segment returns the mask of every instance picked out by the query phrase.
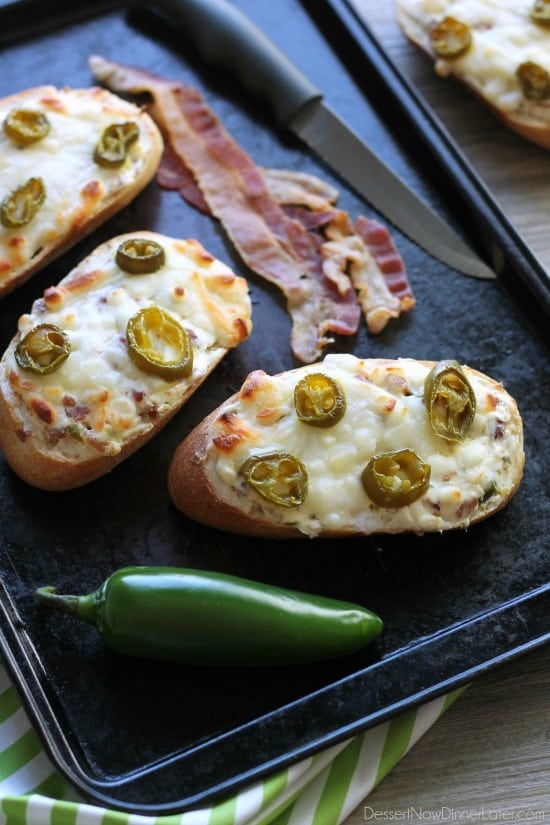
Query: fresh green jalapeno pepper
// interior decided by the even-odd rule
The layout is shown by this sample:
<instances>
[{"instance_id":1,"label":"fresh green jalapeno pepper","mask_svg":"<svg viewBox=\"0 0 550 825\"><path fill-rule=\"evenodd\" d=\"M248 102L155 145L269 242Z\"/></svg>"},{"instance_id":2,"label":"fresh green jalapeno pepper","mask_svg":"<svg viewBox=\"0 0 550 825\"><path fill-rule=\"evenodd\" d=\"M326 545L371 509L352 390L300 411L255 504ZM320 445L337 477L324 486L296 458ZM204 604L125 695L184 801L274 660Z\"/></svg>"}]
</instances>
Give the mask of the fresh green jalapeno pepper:
<instances>
[{"instance_id":1,"label":"fresh green jalapeno pepper","mask_svg":"<svg viewBox=\"0 0 550 825\"><path fill-rule=\"evenodd\" d=\"M36 214L46 198L46 191L42 178L36 177L32 177L28 181L11 192L3 201L0 207L0 219L2 224L9 228L15 228L23 226L29 223Z\"/></svg>"},{"instance_id":2,"label":"fresh green jalapeno pepper","mask_svg":"<svg viewBox=\"0 0 550 825\"><path fill-rule=\"evenodd\" d=\"M437 435L452 441L463 441L472 425L476 410L476 397L469 381L458 362L451 360L445 360L435 365L426 378L424 392L424 399L431 427Z\"/></svg>"},{"instance_id":3,"label":"fresh green jalapeno pepper","mask_svg":"<svg viewBox=\"0 0 550 825\"><path fill-rule=\"evenodd\" d=\"M193 350L189 334L175 318L158 306L151 306L142 309L127 322L126 338L129 354L136 365L145 372L170 380L174 380L190 375L193 367Z\"/></svg>"},{"instance_id":4,"label":"fresh green jalapeno pepper","mask_svg":"<svg viewBox=\"0 0 550 825\"><path fill-rule=\"evenodd\" d=\"M370 460L362 474L361 480L368 496L378 505L390 508L398 508L406 506L414 502L428 489L431 470L430 465L422 460L413 450L406 449L376 455Z\"/></svg>"},{"instance_id":5,"label":"fresh green jalapeno pepper","mask_svg":"<svg viewBox=\"0 0 550 825\"><path fill-rule=\"evenodd\" d=\"M429 36L432 47L436 55L443 58L451 59L459 57L466 53L470 46L472 40L470 27L466 24L449 16L441 20L432 24L429 28Z\"/></svg>"},{"instance_id":6,"label":"fresh green jalapeno pepper","mask_svg":"<svg viewBox=\"0 0 550 825\"><path fill-rule=\"evenodd\" d=\"M531 61L527 61L517 66L516 75L520 84L522 92L525 98L531 100L542 100L550 97L550 73L539 65Z\"/></svg>"},{"instance_id":7,"label":"fresh green jalapeno pepper","mask_svg":"<svg viewBox=\"0 0 550 825\"><path fill-rule=\"evenodd\" d=\"M9 111L3 123L3 127L6 135L20 146L27 146L45 137L49 132L51 128L50 123L44 112L27 109L14 109Z\"/></svg>"},{"instance_id":8,"label":"fresh green jalapeno pepper","mask_svg":"<svg viewBox=\"0 0 550 825\"><path fill-rule=\"evenodd\" d=\"M155 241L149 239L137 238L132 238L122 243L118 248L116 254L116 262L121 269L131 274L149 274L155 272L162 267L165 261L165 253L163 247Z\"/></svg>"},{"instance_id":9,"label":"fresh green jalapeno pepper","mask_svg":"<svg viewBox=\"0 0 550 825\"><path fill-rule=\"evenodd\" d=\"M122 165L126 159L129 148L139 138L139 129L136 123L130 121L124 123L112 124L105 128L100 139L97 143L94 152L94 160L99 165L105 167L117 167Z\"/></svg>"},{"instance_id":10,"label":"fresh green jalapeno pepper","mask_svg":"<svg viewBox=\"0 0 550 825\"><path fill-rule=\"evenodd\" d=\"M311 373L298 382L294 391L294 398L296 413L299 419L307 424L324 428L330 427L339 422L345 413L346 407L345 397L340 387L331 377L321 373Z\"/></svg>"},{"instance_id":11,"label":"fresh green jalapeno pepper","mask_svg":"<svg viewBox=\"0 0 550 825\"><path fill-rule=\"evenodd\" d=\"M106 645L115 651L127 655L199 665L255 666L306 663L350 654L368 645L382 631L382 620L366 608L346 602L269 585L225 574L182 568L154 567L128 567L116 571L93 593L81 596L58 595L53 587L40 587L36 594L41 603L88 621L97 627Z\"/></svg>"},{"instance_id":12,"label":"fresh green jalapeno pepper","mask_svg":"<svg viewBox=\"0 0 550 825\"><path fill-rule=\"evenodd\" d=\"M38 374L49 374L56 370L69 356L71 349L70 342L65 331L53 324L41 324L34 327L20 340L15 349L15 360L20 367Z\"/></svg>"},{"instance_id":13,"label":"fresh green jalapeno pepper","mask_svg":"<svg viewBox=\"0 0 550 825\"><path fill-rule=\"evenodd\" d=\"M295 456L282 452L273 452L249 456L240 469L247 481L262 497L271 502L286 507L293 507L301 505L307 496L308 482L307 471L303 463Z\"/></svg>"}]
</instances>

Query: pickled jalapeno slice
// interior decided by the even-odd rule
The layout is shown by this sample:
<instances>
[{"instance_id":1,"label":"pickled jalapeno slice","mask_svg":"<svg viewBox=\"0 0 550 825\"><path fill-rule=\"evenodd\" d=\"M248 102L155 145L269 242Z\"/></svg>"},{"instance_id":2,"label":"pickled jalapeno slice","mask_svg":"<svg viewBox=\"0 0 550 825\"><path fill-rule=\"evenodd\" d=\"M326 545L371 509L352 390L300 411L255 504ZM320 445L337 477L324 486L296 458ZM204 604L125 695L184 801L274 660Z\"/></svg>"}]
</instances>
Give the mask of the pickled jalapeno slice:
<instances>
[{"instance_id":1,"label":"pickled jalapeno slice","mask_svg":"<svg viewBox=\"0 0 550 825\"><path fill-rule=\"evenodd\" d=\"M411 449L403 449L379 454L371 458L362 474L361 479L365 491L371 500L379 506L390 508L398 508L406 506L414 502L428 489L430 478L431 469L429 464L425 462Z\"/></svg>"},{"instance_id":2,"label":"pickled jalapeno slice","mask_svg":"<svg viewBox=\"0 0 550 825\"><path fill-rule=\"evenodd\" d=\"M535 0L531 13L531 18L534 22L545 25L550 25L550 0Z\"/></svg>"},{"instance_id":3,"label":"pickled jalapeno slice","mask_svg":"<svg viewBox=\"0 0 550 825\"><path fill-rule=\"evenodd\" d=\"M294 400L296 412L299 419L307 424L324 428L331 427L341 420L346 410L346 403L344 395L341 389L333 379L323 373L311 373L298 382L294 391Z\"/></svg>"},{"instance_id":4,"label":"pickled jalapeno slice","mask_svg":"<svg viewBox=\"0 0 550 825\"><path fill-rule=\"evenodd\" d=\"M468 25L449 16L440 21L434 22L429 27L429 34L431 45L436 55L443 58L456 58L462 56L469 48L472 41L471 30Z\"/></svg>"},{"instance_id":5,"label":"pickled jalapeno slice","mask_svg":"<svg viewBox=\"0 0 550 825\"><path fill-rule=\"evenodd\" d=\"M539 65L531 61L527 61L517 66L516 75L520 84L522 92L525 98L531 100L542 100L550 97L550 73Z\"/></svg>"},{"instance_id":6,"label":"pickled jalapeno slice","mask_svg":"<svg viewBox=\"0 0 550 825\"><path fill-rule=\"evenodd\" d=\"M170 380L174 380L191 374L193 365L193 349L189 334L175 318L158 306L151 306L142 309L128 320L126 334L126 341L130 356L136 365L145 372Z\"/></svg>"},{"instance_id":7,"label":"pickled jalapeno slice","mask_svg":"<svg viewBox=\"0 0 550 825\"><path fill-rule=\"evenodd\" d=\"M43 112L29 109L12 109L7 115L3 123L3 127L6 135L20 146L27 146L43 138L49 133L51 126L49 120Z\"/></svg>"},{"instance_id":8,"label":"pickled jalapeno slice","mask_svg":"<svg viewBox=\"0 0 550 825\"><path fill-rule=\"evenodd\" d=\"M434 366L425 379L424 390L424 399L431 427L436 434L451 441L462 441L466 436L472 424L476 409L476 398L469 381L458 362L450 360L440 362Z\"/></svg>"},{"instance_id":9,"label":"pickled jalapeno slice","mask_svg":"<svg viewBox=\"0 0 550 825\"><path fill-rule=\"evenodd\" d=\"M11 192L2 202L0 206L0 221L6 228L16 228L28 224L36 214L45 200L46 192L42 178L32 177L25 183Z\"/></svg>"},{"instance_id":10,"label":"pickled jalapeno slice","mask_svg":"<svg viewBox=\"0 0 550 825\"><path fill-rule=\"evenodd\" d=\"M124 123L112 124L105 128L101 137L97 143L94 152L94 160L99 165L105 167L117 167L123 164L126 158L129 148L137 139L139 135L139 129L136 123L130 121Z\"/></svg>"},{"instance_id":11,"label":"pickled jalapeno slice","mask_svg":"<svg viewBox=\"0 0 550 825\"><path fill-rule=\"evenodd\" d=\"M15 350L15 358L18 365L22 368L38 374L49 374L56 370L69 356L71 349L70 342L64 330L54 324L40 324L30 330L20 341Z\"/></svg>"},{"instance_id":12,"label":"pickled jalapeno slice","mask_svg":"<svg viewBox=\"0 0 550 825\"><path fill-rule=\"evenodd\" d=\"M282 452L274 452L250 456L240 468L246 480L262 497L271 502L289 508L299 506L306 498L308 486L308 480L307 471L303 463L293 455Z\"/></svg>"},{"instance_id":13,"label":"pickled jalapeno slice","mask_svg":"<svg viewBox=\"0 0 550 825\"><path fill-rule=\"evenodd\" d=\"M153 240L138 238L132 238L122 243L118 248L116 254L116 262L119 267L126 272L133 274L148 274L157 271L165 263L165 253L163 247Z\"/></svg>"}]
</instances>

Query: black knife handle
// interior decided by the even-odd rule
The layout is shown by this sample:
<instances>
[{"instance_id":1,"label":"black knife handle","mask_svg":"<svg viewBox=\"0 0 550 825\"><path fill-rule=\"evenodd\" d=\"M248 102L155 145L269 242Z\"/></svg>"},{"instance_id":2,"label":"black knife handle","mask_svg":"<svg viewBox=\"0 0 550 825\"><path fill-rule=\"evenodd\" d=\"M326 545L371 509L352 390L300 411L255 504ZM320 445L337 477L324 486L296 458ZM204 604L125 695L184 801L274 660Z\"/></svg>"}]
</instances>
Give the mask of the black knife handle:
<instances>
[{"instance_id":1,"label":"black knife handle","mask_svg":"<svg viewBox=\"0 0 550 825\"><path fill-rule=\"evenodd\" d=\"M212 65L227 69L236 75L245 88L269 104L280 124L284 125L290 122L295 114L310 101L321 98L321 93L267 37L252 21L227 0L155 0L153 5L162 12L188 36L193 40L200 55Z\"/></svg>"}]
</instances>

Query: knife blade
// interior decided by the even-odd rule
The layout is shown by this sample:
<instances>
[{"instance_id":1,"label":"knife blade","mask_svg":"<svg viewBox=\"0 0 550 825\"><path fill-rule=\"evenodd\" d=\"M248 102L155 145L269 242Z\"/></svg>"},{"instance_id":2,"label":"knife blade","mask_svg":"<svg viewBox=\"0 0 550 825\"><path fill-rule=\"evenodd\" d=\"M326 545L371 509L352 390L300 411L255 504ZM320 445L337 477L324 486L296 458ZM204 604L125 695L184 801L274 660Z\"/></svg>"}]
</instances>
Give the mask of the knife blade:
<instances>
[{"instance_id":1,"label":"knife blade","mask_svg":"<svg viewBox=\"0 0 550 825\"><path fill-rule=\"evenodd\" d=\"M435 258L461 273L481 279L495 279L497 274L475 253L471 246L404 183L324 101L323 95L255 24L239 9L227 0L155 0L154 7L166 16L193 40L200 55L211 64L233 72L245 88L269 104L279 124L299 137L339 174L342 179L396 227Z\"/></svg>"}]
</instances>

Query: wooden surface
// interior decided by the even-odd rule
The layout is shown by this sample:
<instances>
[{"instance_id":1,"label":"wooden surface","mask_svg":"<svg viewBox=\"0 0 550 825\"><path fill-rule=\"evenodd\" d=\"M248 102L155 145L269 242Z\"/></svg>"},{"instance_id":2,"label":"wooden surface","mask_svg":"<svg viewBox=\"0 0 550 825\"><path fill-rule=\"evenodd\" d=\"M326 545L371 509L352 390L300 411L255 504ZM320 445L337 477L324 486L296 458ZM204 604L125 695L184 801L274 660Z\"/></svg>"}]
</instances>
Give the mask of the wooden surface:
<instances>
[{"instance_id":1,"label":"wooden surface","mask_svg":"<svg viewBox=\"0 0 550 825\"><path fill-rule=\"evenodd\" d=\"M539 822L550 823L550 648L532 652L478 678L344 823L357 825L367 822ZM522 237L550 275L550 155L509 132L453 81L443 81L434 74L430 62L406 41L395 23L395 0L353 0L398 67L411 78L448 129Z\"/></svg>"}]
</instances>

